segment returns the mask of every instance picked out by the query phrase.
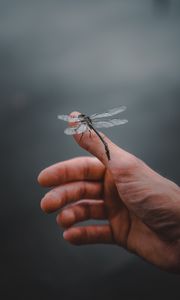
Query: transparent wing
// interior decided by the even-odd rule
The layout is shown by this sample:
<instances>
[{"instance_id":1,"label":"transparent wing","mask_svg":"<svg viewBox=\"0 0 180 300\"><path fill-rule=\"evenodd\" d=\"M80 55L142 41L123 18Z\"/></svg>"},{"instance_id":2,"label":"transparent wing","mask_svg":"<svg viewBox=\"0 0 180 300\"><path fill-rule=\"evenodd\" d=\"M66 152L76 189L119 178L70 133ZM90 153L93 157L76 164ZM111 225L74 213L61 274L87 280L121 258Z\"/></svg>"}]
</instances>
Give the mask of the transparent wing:
<instances>
[{"instance_id":1,"label":"transparent wing","mask_svg":"<svg viewBox=\"0 0 180 300\"><path fill-rule=\"evenodd\" d=\"M63 120L69 122L74 122L79 121L79 118L77 117L71 117L67 115L58 115L58 119Z\"/></svg>"},{"instance_id":2,"label":"transparent wing","mask_svg":"<svg viewBox=\"0 0 180 300\"><path fill-rule=\"evenodd\" d=\"M88 126L86 124L82 124L74 127L69 127L64 130L64 133L68 135L79 134L85 132L88 128Z\"/></svg>"},{"instance_id":3,"label":"transparent wing","mask_svg":"<svg viewBox=\"0 0 180 300\"><path fill-rule=\"evenodd\" d=\"M128 120L124 119L111 119L113 120L101 121L93 121L93 126L97 128L107 128L115 126L122 125L128 122Z\"/></svg>"},{"instance_id":4,"label":"transparent wing","mask_svg":"<svg viewBox=\"0 0 180 300\"><path fill-rule=\"evenodd\" d=\"M98 114L97 113L90 116L91 120L98 118L107 117L109 117L117 114L122 112L126 110L126 106L121 106L113 109L111 109L106 112Z\"/></svg>"}]
</instances>

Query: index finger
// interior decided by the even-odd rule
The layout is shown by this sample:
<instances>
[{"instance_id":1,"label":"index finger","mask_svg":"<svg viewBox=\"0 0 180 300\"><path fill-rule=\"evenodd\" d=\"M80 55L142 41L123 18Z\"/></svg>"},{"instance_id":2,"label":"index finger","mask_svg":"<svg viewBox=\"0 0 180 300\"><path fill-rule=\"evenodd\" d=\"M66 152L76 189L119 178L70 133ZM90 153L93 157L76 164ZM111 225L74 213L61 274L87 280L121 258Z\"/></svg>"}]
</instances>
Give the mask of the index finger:
<instances>
[{"instance_id":1,"label":"index finger","mask_svg":"<svg viewBox=\"0 0 180 300\"><path fill-rule=\"evenodd\" d=\"M73 181L85 180L89 180L96 181L102 180L105 170L105 168L103 164L96 158L90 157L77 157L79 158L75 158L64 161L53 165L45 169L39 174L38 179L39 184L46 187L57 186L57 185Z\"/></svg>"}]
</instances>

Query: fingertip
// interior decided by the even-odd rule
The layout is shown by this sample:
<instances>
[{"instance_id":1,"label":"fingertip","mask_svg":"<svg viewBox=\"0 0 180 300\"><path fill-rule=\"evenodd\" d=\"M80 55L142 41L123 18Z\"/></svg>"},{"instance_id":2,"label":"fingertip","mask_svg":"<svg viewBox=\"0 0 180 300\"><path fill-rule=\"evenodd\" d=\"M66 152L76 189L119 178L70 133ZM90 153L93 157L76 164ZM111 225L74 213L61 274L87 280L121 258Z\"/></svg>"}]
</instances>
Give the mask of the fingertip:
<instances>
[{"instance_id":1,"label":"fingertip","mask_svg":"<svg viewBox=\"0 0 180 300\"><path fill-rule=\"evenodd\" d=\"M60 213L57 215L56 220L57 224L65 228L67 228L71 226L74 222L75 220L75 216L72 210L68 209L63 210L61 213Z\"/></svg>"},{"instance_id":2,"label":"fingertip","mask_svg":"<svg viewBox=\"0 0 180 300\"><path fill-rule=\"evenodd\" d=\"M41 171L37 178L38 183L42 186L45 187L47 187L49 185L48 182L48 174L46 170L47 169L45 169Z\"/></svg>"},{"instance_id":3,"label":"fingertip","mask_svg":"<svg viewBox=\"0 0 180 300\"><path fill-rule=\"evenodd\" d=\"M65 240L69 240L70 235L71 236L68 231L69 230L65 230L63 233L63 237Z\"/></svg>"},{"instance_id":4,"label":"fingertip","mask_svg":"<svg viewBox=\"0 0 180 300\"><path fill-rule=\"evenodd\" d=\"M51 213L55 211L57 208L57 204L58 200L56 196L55 195L51 195L51 193L47 193L42 199L40 203L40 206L43 212L47 213Z\"/></svg>"},{"instance_id":5,"label":"fingertip","mask_svg":"<svg viewBox=\"0 0 180 300\"><path fill-rule=\"evenodd\" d=\"M42 211L46 213L47 212L46 209L46 203L45 198L41 198L43 199L40 201L40 207Z\"/></svg>"},{"instance_id":6,"label":"fingertip","mask_svg":"<svg viewBox=\"0 0 180 300\"><path fill-rule=\"evenodd\" d=\"M74 119L73 118L77 118L78 116L79 114L80 116L80 112L74 111L70 113L69 116L71 119L72 117L71 121L69 121L69 126L76 126L77 122L72 120Z\"/></svg>"},{"instance_id":7,"label":"fingertip","mask_svg":"<svg viewBox=\"0 0 180 300\"><path fill-rule=\"evenodd\" d=\"M81 241L80 231L79 228L72 228L65 230L63 233L63 238L67 241L74 245L78 245L82 244Z\"/></svg>"},{"instance_id":8,"label":"fingertip","mask_svg":"<svg viewBox=\"0 0 180 300\"><path fill-rule=\"evenodd\" d=\"M38 174L37 181L41 186L42 178L42 171Z\"/></svg>"},{"instance_id":9,"label":"fingertip","mask_svg":"<svg viewBox=\"0 0 180 300\"><path fill-rule=\"evenodd\" d=\"M74 111L70 113L69 116L72 117L76 117L81 113L77 111Z\"/></svg>"},{"instance_id":10,"label":"fingertip","mask_svg":"<svg viewBox=\"0 0 180 300\"><path fill-rule=\"evenodd\" d=\"M58 184L60 179L57 171L55 167L55 165L53 165L41 171L37 178L39 184L43 187L50 187Z\"/></svg>"}]
</instances>

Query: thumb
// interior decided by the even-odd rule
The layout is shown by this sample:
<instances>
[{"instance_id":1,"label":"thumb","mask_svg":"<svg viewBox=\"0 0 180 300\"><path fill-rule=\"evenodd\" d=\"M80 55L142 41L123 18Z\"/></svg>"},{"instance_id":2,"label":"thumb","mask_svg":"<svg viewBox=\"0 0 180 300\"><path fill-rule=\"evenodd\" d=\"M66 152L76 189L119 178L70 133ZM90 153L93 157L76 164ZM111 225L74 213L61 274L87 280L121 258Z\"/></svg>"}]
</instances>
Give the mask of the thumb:
<instances>
[{"instance_id":1,"label":"thumb","mask_svg":"<svg viewBox=\"0 0 180 300\"><path fill-rule=\"evenodd\" d=\"M113 168L117 169L117 167L125 168L128 162L128 160L132 155L116 145L108 138L102 133L98 131L92 129L79 134L74 134L74 138L77 143L83 148L93 155L97 157L107 168ZM72 112L69 117L77 117L80 113L76 112ZM70 126L73 126L73 123L71 121Z\"/></svg>"}]
</instances>

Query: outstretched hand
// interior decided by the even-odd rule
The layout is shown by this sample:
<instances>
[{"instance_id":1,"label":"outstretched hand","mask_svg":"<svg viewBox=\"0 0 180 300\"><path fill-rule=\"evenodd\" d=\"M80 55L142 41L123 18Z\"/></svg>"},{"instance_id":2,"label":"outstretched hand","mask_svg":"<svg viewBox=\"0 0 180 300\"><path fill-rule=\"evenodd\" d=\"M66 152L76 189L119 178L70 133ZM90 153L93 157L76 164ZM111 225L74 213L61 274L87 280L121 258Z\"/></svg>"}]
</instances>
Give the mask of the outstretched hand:
<instances>
[{"instance_id":1,"label":"outstretched hand","mask_svg":"<svg viewBox=\"0 0 180 300\"><path fill-rule=\"evenodd\" d=\"M57 219L57 223L65 228L64 237L69 243L80 245L86 244L103 243L116 244L142 257L146 260L163 269L176 272L180 272L180 189L176 184L161 176L136 157L120 148L104 136L110 150L111 160L108 160L104 150L104 146L98 137L93 132L89 138L89 133L85 133L82 139L80 135L74 135L75 140L82 147L96 157L80 157L61 162L47 168L40 173L38 180L42 186L51 187L51 189L41 201L41 206L42 210L48 213L58 211ZM74 225L79 222L90 219L103 220L109 221L105 225L99 224L79 227Z\"/></svg>"}]
</instances>

